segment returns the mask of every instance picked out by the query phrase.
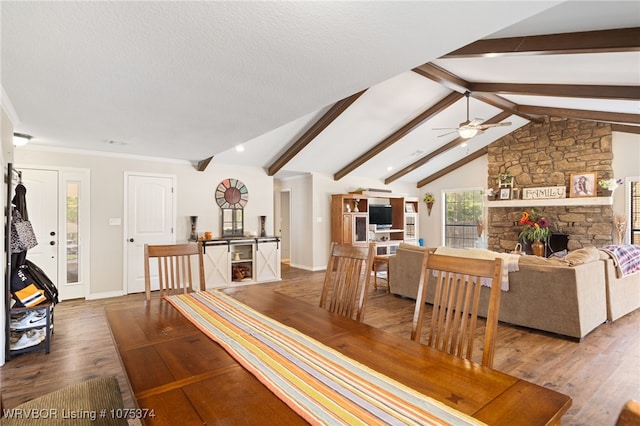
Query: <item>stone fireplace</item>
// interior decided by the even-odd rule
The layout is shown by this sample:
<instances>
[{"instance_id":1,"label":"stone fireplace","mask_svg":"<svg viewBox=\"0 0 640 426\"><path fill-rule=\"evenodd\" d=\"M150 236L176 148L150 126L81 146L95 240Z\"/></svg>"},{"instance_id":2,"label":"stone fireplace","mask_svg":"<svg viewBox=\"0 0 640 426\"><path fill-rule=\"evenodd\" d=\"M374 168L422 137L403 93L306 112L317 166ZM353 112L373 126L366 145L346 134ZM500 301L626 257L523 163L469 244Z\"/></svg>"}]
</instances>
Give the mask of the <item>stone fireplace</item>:
<instances>
[{"instance_id":1,"label":"stone fireplace","mask_svg":"<svg viewBox=\"0 0 640 426\"><path fill-rule=\"evenodd\" d=\"M497 178L500 173L510 172L514 177L514 188L566 186L568 195L571 173L597 172L597 180L613 178L612 159L612 133L610 124L550 117L540 124L531 123L488 145L488 188L497 188ZM556 205L563 202L555 200L547 205L539 205L533 208L548 218L552 232L568 234L568 249L572 250L587 246L600 246L612 243L613 209L611 205L587 203L585 198L585 203L570 205ZM518 235L523 227L518 223L523 210L532 210L525 200L519 200L518 206L500 207L500 201L493 202L488 210L487 231L489 249L500 251L511 251L518 241ZM598 197L602 191L598 186Z\"/></svg>"}]
</instances>

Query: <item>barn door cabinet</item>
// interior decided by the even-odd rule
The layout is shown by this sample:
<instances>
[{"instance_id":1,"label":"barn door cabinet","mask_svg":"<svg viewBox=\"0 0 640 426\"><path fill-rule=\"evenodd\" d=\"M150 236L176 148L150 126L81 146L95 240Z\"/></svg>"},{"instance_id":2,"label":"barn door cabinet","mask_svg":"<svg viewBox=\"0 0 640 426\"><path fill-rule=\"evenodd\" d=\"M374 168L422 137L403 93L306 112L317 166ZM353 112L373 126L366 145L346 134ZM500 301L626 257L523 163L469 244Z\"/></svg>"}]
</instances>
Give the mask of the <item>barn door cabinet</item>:
<instances>
[{"instance_id":1,"label":"barn door cabinet","mask_svg":"<svg viewBox=\"0 0 640 426\"><path fill-rule=\"evenodd\" d=\"M280 237L259 237L257 238L223 238L203 241L203 247L205 262L205 279L207 288L224 287L276 281L281 279L280 250Z\"/></svg>"}]
</instances>

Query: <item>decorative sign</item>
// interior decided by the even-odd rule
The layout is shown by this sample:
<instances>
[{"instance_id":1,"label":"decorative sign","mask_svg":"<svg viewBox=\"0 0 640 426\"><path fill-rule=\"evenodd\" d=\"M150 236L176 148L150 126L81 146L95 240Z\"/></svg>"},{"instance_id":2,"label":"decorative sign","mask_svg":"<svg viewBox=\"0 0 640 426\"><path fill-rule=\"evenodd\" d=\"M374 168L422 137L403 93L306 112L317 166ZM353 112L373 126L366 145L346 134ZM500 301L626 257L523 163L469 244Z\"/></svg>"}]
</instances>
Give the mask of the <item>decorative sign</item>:
<instances>
[{"instance_id":1,"label":"decorative sign","mask_svg":"<svg viewBox=\"0 0 640 426\"><path fill-rule=\"evenodd\" d=\"M556 186L554 187L522 188L523 194L522 198L525 200L548 199L559 199L566 198L566 186Z\"/></svg>"}]
</instances>

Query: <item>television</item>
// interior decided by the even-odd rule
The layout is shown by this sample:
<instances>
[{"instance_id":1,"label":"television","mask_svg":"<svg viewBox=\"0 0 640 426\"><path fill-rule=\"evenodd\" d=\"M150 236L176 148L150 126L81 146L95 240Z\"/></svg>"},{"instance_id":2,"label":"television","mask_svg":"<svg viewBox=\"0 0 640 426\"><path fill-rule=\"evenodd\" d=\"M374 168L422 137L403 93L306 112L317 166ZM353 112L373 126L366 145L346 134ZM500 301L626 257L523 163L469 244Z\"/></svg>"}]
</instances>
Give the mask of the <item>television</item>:
<instances>
[{"instance_id":1,"label":"television","mask_svg":"<svg viewBox=\"0 0 640 426\"><path fill-rule=\"evenodd\" d=\"M375 225L377 229L390 229L392 226L392 209L391 205L379 205L373 204L369 206L369 223Z\"/></svg>"}]
</instances>

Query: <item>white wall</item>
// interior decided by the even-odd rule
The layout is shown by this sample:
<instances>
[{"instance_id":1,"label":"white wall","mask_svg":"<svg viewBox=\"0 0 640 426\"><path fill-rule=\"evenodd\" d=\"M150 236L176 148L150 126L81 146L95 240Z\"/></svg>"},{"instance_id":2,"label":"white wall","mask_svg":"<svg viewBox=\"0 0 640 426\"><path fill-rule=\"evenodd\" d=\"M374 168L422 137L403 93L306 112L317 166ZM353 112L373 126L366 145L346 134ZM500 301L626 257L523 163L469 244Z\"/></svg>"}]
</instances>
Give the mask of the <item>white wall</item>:
<instances>
[{"instance_id":1,"label":"white wall","mask_svg":"<svg viewBox=\"0 0 640 426\"><path fill-rule=\"evenodd\" d=\"M291 210L291 266L303 269L316 271L325 269L328 262L328 253L330 245L331 231L331 195L353 191L359 188L370 188L391 190L392 192L416 196L419 192L414 184L397 183L390 185L386 185L379 180L348 177L335 181L332 176L315 173L309 173L301 176L283 179L276 179L274 184L276 192L276 200L275 205L279 207L279 190L290 190Z\"/></svg>"},{"instance_id":2,"label":"white wall","mask_svg":"<svg viewBox=\"0 0 640 426\"><path fill-rule=\"evenodd\" d=\"M612 165L614 172L615 179L623 179L633 177L640 177L640 135L617 132L613 132L613 160ZM614 198L613 211L613 215L624 215L629 217L625 198L628 196L622 186L614 191L613 198ZM628 224L631 221L627 220Z\"/></svg>"},{"instance_id":3,"label":"white wall","mask_svg":"<svg viewBox=\"0 0 640 426\"><path fill-rule=\"evenodd\" d=\"M91 258L90 297L98 297L102 294L116 294L123 289L122 275L124 246L127 236L123 235L123 227L109 225L109 218L125 218L124 205L124 172L154 173L177 176L177 214L176 241L186 241L190 234L190 215L198 216L198 231L212 231L215 236L220 236L220 209L214 199L215 189L223 179L232 177L241 180L249 189L249 198L245 211L245 231L259 231L259 215L267 216L266 230L273 230L273 180L260 168L210 164L206 171L200 173L186 161L162 161L144 158L127 158L30 149L18 149L15 154L16 166L37 166L53 168L80 167L91 169Z\"/></svg>"},{"instance_id":4,"label":"white wall","mask_svg":"<svg viewBox=\"0 0 640 426\"><path fill-rule=\"evenodd\" d=\"M10 181L12 177L7 175L7 164L13 161L13 126L9 117L7 114L3 105L1 109L0 126L0 164L2 164L3 174L5 177L5 182ZM6 305L7 301L3 285L3 291L0 292L0 366L5 363L5 351L6 337L4 332L6 324ZM0 190L0 197L2 197L2 204L5 208L2 210L6 212L8 207L6 202L7 194L7 184L3 183ZM6 259L6 251L3 260L3 265L2 269L3 277L3 283L5 284L7 257ZM5 245L4 231L0 240Z\"/></svg>"}]
</instances>

